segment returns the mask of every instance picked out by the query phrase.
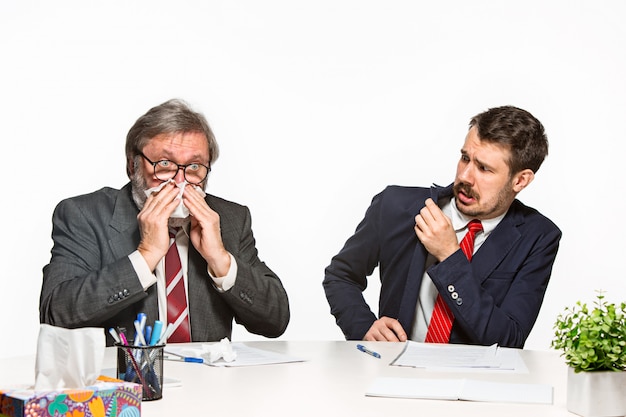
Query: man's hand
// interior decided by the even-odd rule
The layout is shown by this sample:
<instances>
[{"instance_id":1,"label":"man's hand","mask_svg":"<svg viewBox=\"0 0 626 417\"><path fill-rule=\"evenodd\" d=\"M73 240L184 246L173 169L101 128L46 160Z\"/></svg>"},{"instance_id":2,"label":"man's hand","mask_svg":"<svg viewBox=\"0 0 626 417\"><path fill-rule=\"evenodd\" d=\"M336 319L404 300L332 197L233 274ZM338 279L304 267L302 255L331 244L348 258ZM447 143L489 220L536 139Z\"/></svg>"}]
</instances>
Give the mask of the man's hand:
<instances>
[{"instance_id":1,"label":"man's hand","mask_svg":"<svg viewBox=\"0 0 626 417\"><path fill-rule=\"evenodd\" d=\"M382 341L403 342L407 340L407 335L398 320L384 316L374 322L364 337L364 341Z\"/></svg>"},{"instance_id":2,"label":"man's hand","mask_svg":"<svg viewBox=\"0 0 626 417\"><path fill-rule=\"evenodd\" d=\"M451 220L445 215L432 199L428 198L425 203L425 206L415 218L415 232L417 236L429 253L433 255L437 260L441 262L460 248Z\"/></svg>"},{"instance_id":3,"label":"man's hand","mask_svg":"<svg viewBox=\"0 0 626 417\"><path fill-rule=\"evenodd\" d=\"M209 270L214 277L222 277L227 275L230 267L230 256L224 247L221 236L219 215L209 207L203 195L192 186L186 186L183 195L183 200L191 215L190 239L193 245L207 262Z\"/></svg>"},{"instance_id":4,"label":"man's hand","mask_svg":"<svg viewBox=\"0 0 626 417\"><path fill-rule=\"evenodd\" d=\"M153 271L158 263L165 255L169 248L169 243L168 220L180 201L177 197L179 190L177 186L173 183L168 183L159 192L153 193L148 197L144 206L137 217L140 230L141 239L138 249L141 254L144 258L149 268Z\"/></svg>"}]
</instances>

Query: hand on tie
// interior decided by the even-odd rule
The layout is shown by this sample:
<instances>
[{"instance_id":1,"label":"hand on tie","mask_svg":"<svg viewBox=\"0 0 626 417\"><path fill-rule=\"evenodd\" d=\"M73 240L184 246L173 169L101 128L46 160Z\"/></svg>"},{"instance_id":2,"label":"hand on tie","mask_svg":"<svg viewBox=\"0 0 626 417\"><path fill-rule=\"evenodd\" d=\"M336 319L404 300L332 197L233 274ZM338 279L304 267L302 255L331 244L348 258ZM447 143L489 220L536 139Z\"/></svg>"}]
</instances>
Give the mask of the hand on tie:
<instances>
[{"instance_id":1,"label":"hand on tie","mask_svg":"<svg viewBox=\"0 0 626 417\"><path fill-rule=\"evenodd\" d=\"M451 221L434 202L431 198L426 200L424 208L415 217L415 233L426 249L431 254L440 262L447 258L459 249L457 237Z\"/></svg>"},{"instance_id":2,"label":"hand on tie","mask_svg":"<svg viewBox=\"0 0 626 417\"><path fill-rule=\"evenodd\" d=\"M425 340L428 343L448 343L450 336L454 315L439 293L438 294ZM479 232L483 230L482 223L478 220L474 219L467 224L467 232L459 246L469 261L471 262L473 256L474 248L475 235Z\"/></svg>"}]
</instances>

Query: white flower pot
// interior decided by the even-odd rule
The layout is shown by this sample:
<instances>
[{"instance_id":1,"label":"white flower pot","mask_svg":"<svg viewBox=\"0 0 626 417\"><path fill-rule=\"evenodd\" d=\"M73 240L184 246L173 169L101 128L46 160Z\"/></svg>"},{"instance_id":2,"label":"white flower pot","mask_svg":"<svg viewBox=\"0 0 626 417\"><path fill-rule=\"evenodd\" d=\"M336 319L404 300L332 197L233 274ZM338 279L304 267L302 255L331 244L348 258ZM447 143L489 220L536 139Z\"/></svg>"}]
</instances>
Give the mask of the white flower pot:
<instances>
[{"instance_id":1,"label":"white flower pot","mask_svg":"<svg viewBox=\"0 0 626 417\"><path fill-rule=\"evenodd\" d=\"M573 368L568 367L567 394L567 409L571 412L586 417L618 417L626 416L626 372L602 371L575 373Z\"/></svg>"}]
</instances>

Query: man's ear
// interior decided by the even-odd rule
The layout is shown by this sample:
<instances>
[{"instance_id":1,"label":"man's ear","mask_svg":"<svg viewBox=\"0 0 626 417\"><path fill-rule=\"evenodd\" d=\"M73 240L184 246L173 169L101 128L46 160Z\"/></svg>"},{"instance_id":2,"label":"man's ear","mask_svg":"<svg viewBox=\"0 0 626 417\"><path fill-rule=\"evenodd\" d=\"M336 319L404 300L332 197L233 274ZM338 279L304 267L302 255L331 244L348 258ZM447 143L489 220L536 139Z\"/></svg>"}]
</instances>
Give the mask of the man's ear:
<instances>
[{"instance_id":1,"label":"man's ear","mask_svg":"<svg viewBox=\"0 0 626 417\"><path fill-rule=\"evenodd\" d=\"M515 193L518 193L528 186L534 179L534 172L529 169L524 169L513 176L512 181L512 187Z\"/></svg>"}]
</instances>

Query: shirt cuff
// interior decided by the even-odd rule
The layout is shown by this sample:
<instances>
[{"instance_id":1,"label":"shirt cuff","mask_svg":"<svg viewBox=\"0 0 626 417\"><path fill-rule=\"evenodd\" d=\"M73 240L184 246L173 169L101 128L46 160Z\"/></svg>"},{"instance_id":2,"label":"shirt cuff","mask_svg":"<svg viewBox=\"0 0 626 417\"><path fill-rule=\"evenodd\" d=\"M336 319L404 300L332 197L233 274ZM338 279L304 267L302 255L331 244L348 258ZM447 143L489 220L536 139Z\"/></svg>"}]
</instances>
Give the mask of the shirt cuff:
<instances>
[{"instance_id":1,"label":"shirt cuff","mask_svg":"<svg viewBox=\"0 0 626 417\"><path fill-rule=\"evenodd\" d=\"M233 255L229 251L230 261L230 267L228 273L223 277L215 277L207 270L214 283L215 288L220 292L225 292L229 290L234 286L236 279L238 267L235 259Z\"/></svg>"},{"instance_id":2,"label":"shirt cuff","mask_svg":"<svg viewBox=\"0 0 626 417\"><path fill-rule=\"evenodd\" d=\"M157 282L156 276L152 272L140 252L137 250L132 253L128 255L128 257L137 275L140 282L143 287L144 291L146 290Z\"/></svg>"}]
</instances>

